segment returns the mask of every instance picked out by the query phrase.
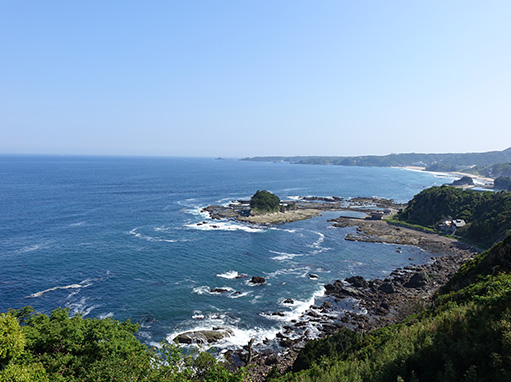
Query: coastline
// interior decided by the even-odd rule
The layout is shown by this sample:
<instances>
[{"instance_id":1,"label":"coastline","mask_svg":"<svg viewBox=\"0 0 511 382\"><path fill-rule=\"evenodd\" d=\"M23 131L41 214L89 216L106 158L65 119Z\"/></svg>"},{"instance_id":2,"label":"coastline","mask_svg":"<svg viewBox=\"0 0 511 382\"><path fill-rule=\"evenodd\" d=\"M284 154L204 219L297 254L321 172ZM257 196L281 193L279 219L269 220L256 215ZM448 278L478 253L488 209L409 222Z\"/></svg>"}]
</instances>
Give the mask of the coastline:
<instances>
[{"instance_id":1,"label":"coastline","mask_svg":"<svg viewBox=\"0 0 511 382\"><path fill-rule=\"evenodd\" d=\"M401 167L395 167L398 168L402 168L406 170L420 172L424 172L440 176L451 177L461 177L465 176L470 177L475 181L479 182L481 186L482 185L488 186L493 184L495 178L487 177L482 176L458 171L452 172L447 172L425 171L426 167L414 166L405 166Z\"/></svg>"},{"instance_id":2,"label":"coastline","mask_svg":"<svg viewBox=\"0 0 511 382\"><path fill-rule=\"evenodd\" d=\"M329 220L334 228L357 227L356 233L346 233L345 240L382 243L398 245L412 245L429 251L434 254L429 264L413 265L395 269L384 279L365 280L359 276L353 276L343 280L336 280L324 285L325 295L320 306L313 305L303 313L301 317L283 328L272 341L277 343L278 350L272 351L267 349L260 351L247 346L227 354L237 365L250 365L249 372L254 381L264 381L271 370L275 368L281 373L291 370L293 364L300 350L308 341L329 336L344 327L363 333L387 325L399 322L409 315L425 308L436 291L448 281L457 271L461 265L479 253L479 249L470 246L448 237L393 225L384 221L344 217Z\"/></svg>"}]
</instances>

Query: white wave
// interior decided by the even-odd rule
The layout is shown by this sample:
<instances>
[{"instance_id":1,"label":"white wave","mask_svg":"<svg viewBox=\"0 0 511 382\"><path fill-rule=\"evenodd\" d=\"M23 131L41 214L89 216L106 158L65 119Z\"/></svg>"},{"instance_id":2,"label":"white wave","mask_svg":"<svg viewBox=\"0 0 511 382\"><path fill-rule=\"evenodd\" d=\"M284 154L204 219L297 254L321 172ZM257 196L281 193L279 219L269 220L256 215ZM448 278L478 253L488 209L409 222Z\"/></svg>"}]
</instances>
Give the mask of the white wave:
<instances>
[{"instance_id":1,"label":"white wave","mask_svg":"<svg viewBox=\"0 0 511 382\"><path fill-rule=\"evenodd\" d=\"M82 283L84 284L72 284L64 286L58 286L54 287L41 291L37 292L26 297L27 298L35 298L40 297L44 294L52 291L64 289L73 289L84 288L89 286L93 284L88 284Z\"/></svg>"},{"instance_id":2,"label":"white wave","mask_svg":"<svg viewBox=\"0 0 511 382\"><path fill-rule=\"evenodd\" d=\"M229 298L235 299L239 298L244 297L252 293L251 291L247 292L238 292L228 295Z\"/></svg>"},{"instance_id":3,"label":"white wave","mask_svg":"<svg viewBox=\"0 0 511 382\"><path fill-rule=\"evenodd\" d=\"M232 270L234 271L229 271L221 274L217 274L216 276L221 278L230 279L234 279L240 276L240 274L236 271Z\"/></svg>"},{"instance_id":4,"label":"white wave","mask_svg":"<svg viewBox=\"0 0 511 382\"><path fill-rule=\"evenodd\" d=\"M237 291L233 288L225 286L221 287L216 287L212 289L208 286L200 286L195 288L194 289L193 287L192 292L200 295L204 294L217 295L228 294L232 294ZM222 292L213 290L218 289L225 290Z\"/></svg>"},{"instance_id":5,"label":"white wave","mask_svg":"<svg viewBox=\"0 0 511 382\"><path fill-rule=\"evenodd\" d=\"M256 344L261 342L266 339L271 340L275 338L279 330L278 328L264 329L257 327L249 329L241 329L236 326L230 325L220 325L216 324L231 331L232 335L228 336L217 342L213 345L216 349L237 348L248 344L251 339L254 339ZM200 325L196 326L184 331L177 331L170 333L166 336L167 341L171 342L180 334L189 331L211 330L212 326L205 322Z\"/></svg>"},{"instance_id":6,"label":"white wave","mask_svg":"<svg viewBox=\"0 0 511 382\"><path fill-rule=\"evenodd\" d=\"M193 288L192 291L194 293L201 295L205 293L210 293L210 289L209 286L201 286L199 287Z\"/></svg>"},{"instance_id":7,"label":"white wave","mask_svg":"<svg viewBox=\"0 0 511 382\"><path fill-rule=\"evenodd\" d=\"M182 206L189 207L193 206L193 203L191 203L197 199L195 198L188 198L190 199L180 200L182 201L177 201L177 205L178 204Z\"/></svg>"},{"instance_id":8,"label":"white wave","mask_svg":"<svg viewBox=\"0 0 511 382\"><path fill-rule=\"evenodd\" d=\"M204 207L205 206L195 206L192 208L187 209L186 208L185 213L196 216L200 216L204 219L206 219L210 218L210 213L206 211L203 211Z\"/></svg>"},{"instance_id":9,"label":"white wave","mask_svg":"<svg viewBox=\"0 0 511 382\"><path fill-rule=\"evenodd\" d=\"M81 221L79 222L70 224L70 227L74 227L81 226L85 224L85 221Z\"/></svg>"},{"instance_id":10,"label":"white wave","mask_svg":"<svg viewBox=\"0 0 511 382\"><path fill-rule=\"evenodd\" d=\"M266 318L279 321L287 321L298 320L310 307L314 305L316 298L324 297L324 287L320 286L313 294L309 299L302 301L298 300L294 300L294 304L289 306L292 308L290 311L286 311L282 312L283 316L264 313L260 315Z\"/></svg>"},{"instance_id":11,"label":"white wave","mask_svg":"<svg viewBox=\"0 0 511 382\"><path fill-rule=\"evenodd\" d=\"M17 250L16 253L18 254L22 254L36 251L49 248L49 246L47 242L43 242L43 243L36 244L28 246L23 247Z\"/></svg>"},{"instance_id":12,"label":"white wave","mask_svg":"<svg viewBox=\"0 0 511 382\"><path fill-rule=\"evenodd\" d=\"M307 246L311 248L320 248L320 247L323 242L325 238L325 236L323 233L314 231L312 231L320 237L313 243Z\"/></svg>"},{"instance_id":13,"label":"white wave","mask_svg":"<svg viewBox=\"0 0 511 382\"><path fill-rule=\"evenodd\" d=\"M252 233L264 232L264 230L260 227L246 225L242 224L238 224L233 222L226 222L211 221L207 222L202 222L190 224L185 225L185 227L199 230L207 231L211 231L215 230L220 231L242 231Z\"/></svg>"},{"instance_id":14,"label":"white wave","mask_svg":"<svg viewBox=\"0 0 511 382\"><path fill-rule=\"evenodd\" d=\"M99 315L98 318L100 319L104 319L109 318L114 316L114 313L112 312L107 312L109 313Z\"/></svg>"},{"instance_id":15,"label":"white wave","mask_svg":"<svg viewBox=\"0 0 511 382\"><path fill-rule=\"evenodd\" d=\"M170 239L165 239L157 237L153 237L141 234L142 233L137 232L137 228L135 228L128 232L131 235L133 235L138 238L141 239L153 242L163 242L174 243L179 241L180 240Z\"/></svg>"},{"instance_id":16,"label":"white wave","mask_svg":"<svg viewBox=\"0 0 511 382\"><path fill-rule=\"evenodd\" d=\"M293 259L295 257L304 256L304 254L295 254L291 253L281 252L270 250L271 253L279 255L271 258L273 260L281 261Z\"/></svg>"},{"instance_id":17,"label":"white wave","mask_svg":"<svg viewBox=\"0 0 511 382\"><path fill-rule=\"evenodd\" d=\"M300 276L298 277L305 277L311 269L308 267L301 267L299 268L283 268L267 274L268 279L269 278L274 278L280 275L286 275L295 274Z\"/></svg>"},{"instance_id":18,"label":"white wave","mask_svg":"<svg viewBox=\"0 0 511 382\"><path fill-rule=\"evenodd\" d=\"M83 296L80 300L69 304L66 304L66 307L70 308L72 315L76 315L80 314L84 316L85 316L89 315L91 311L101 306L97 305L87 306L87 302L88 298Z\"/></svg>"},{"instance_id":19,"label":"white wave","mask_svg":"<svg viewBox=\"0 0 511 382\"><path fill-rule=\"evenodd\" d=\"M174 228L172 227L167 227L164 225L160 227L154 227L154 231L157 232L169 232L174 230Z\"/></svg>"}]
</instances>

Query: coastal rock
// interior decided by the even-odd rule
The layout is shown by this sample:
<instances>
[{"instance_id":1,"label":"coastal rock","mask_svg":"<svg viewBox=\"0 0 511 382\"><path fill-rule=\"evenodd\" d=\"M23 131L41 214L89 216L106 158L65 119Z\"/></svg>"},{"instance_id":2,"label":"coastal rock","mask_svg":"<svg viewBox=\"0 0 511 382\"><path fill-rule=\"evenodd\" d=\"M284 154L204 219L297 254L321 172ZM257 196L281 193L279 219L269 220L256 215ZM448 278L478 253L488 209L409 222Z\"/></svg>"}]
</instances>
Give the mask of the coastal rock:
<instances>
[{"instance_id":1,"label":"coastal rock","mask_svg":"<svg viewBox=\"0 0 511 382\"><path fill-rule=\"evenodd\" d=\"M355 276L347 278L344 280L349 283L354 287L362 288L366 288L368 286L368 282L361 276Z\"/></svg>"},{"instance_id":2,"label":"coastal rock","mask_svg":"<svg viewBox=\"0 0 511 382\"><path fill-rule=\"evenodd\" d=\"M422 272L417 272L412 276L408 282L404 284L405 287L410 288L419 288L425 286L427 283L427 279L424 273Z\"/></svg>"},{"instance_id":3,"label":"coastal rock","mask_svg":"<svg viewBox=\"0 0 511 382\"><path fill-rule=\"evenodd\" d=\"M310 279L317 279L318 277L318 275L314 274L313 275L312 273L308 275Z\"/></svg>"},{"instance_id":4,"label":"coastal rock","mask_svg":"<svg viewBox=\"0 0 511 382\"><path fill-rule=\"evenodd\" d=\"M283 303L284 304L294 304L294 300L290 298L288 298L284 300Z\"/></svg>"},{"instance_id":5,"label":"coastal rock","mask_svg":"<svg viewBox=\"0 0 511 382\"><path fill-rule=\"evenodd\" d=\"M223 288L215 288L210 290L211 293L224 293L228 292L228 290Z\"/></svg>"},{"instance_id":6,"label":"coastal rock","mask_svg":"<svg viewBox=\"0 0 511 382\"><path fill-rule=\"evenodd\" d=\"M267 280L263 277L257 276L253 276L250 281L252 284L256 284L261 285L265 283L266 281Z\"/></svg>"},{"instance_id":7,"label":"coastal rock","mask_svg":"<svg viewBox=\"0 0 511 382\"><path fill-rule=\"evenodd\" d=\"M186 344L198 343L199 344L207 344L216 342L220 340L233 334L232 330L228 328L213 328L213 330L205 330L191 331L179 334L174 338L174 342Z\"/></svg>"},{"instance_id":8,"label":"coastal rock","mask_svg":"<svg viewBox=\"0 0 511 382\"><path fill-rule=\"evenodd\" d=\"M280 363L280 358L274 353L265 358L265 362L264 360L265 365L269 366L276 365Z\"/></svg>"},{"instance_id":9,"label":"coastal rock","mask_svg":"<svg viewBox=\"0 0 511 382\"><path fill-rule=\"evenodd\" d=\"M388 294L396 292L395 291L395 289L392 283L388 282L384 282L378 289Z\"/></svg>"}]
</instances>

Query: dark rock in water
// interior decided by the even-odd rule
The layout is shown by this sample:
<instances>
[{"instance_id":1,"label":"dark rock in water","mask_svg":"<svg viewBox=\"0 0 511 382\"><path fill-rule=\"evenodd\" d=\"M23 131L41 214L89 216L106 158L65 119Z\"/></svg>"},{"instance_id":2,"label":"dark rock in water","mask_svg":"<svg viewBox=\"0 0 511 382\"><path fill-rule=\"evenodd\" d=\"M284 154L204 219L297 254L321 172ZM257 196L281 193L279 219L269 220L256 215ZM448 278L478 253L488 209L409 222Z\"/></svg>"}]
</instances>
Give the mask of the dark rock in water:
<instances>
[{"instance_id":1,"label":"dark rock in water","mask_svg":"<svg viewBox=\"0 0 511 382\"><path fill-rule=\"evenodd\" d=\"M405 287L410 288L419 288L426 285L427 281L425 274L421 272L417 272L412 276L408 282L404 284Z\"/></svg>"},{"instance_id":2,"label":"dark rock in water","mask_svg":"<svg viewBox=\"0 0 511 382\"><path fill-rule=\"evenodd\" d=\"M360 287L364 288L368 286L368 283L363 277L359 276L354 276L352 277L346 278L345 280L353 286L356 287Z\"/></svg>"},{"instance_id":3,"label":"dark rock in water","mask_svg":"<svg viewBox=\"0 0 511 382\"><path fill-rule=\"evenodd\" d=\"M241 274L237 276L236 275L235 279L241 279L246 278L249 276L245 274Z\"/></svg>"},{"instance_id":4,"label":"dark rock in water","mask_svg":"<svg viewBox=\"0 0 511 382\"><path fill-rule=\"evenodd\" d=\"M451 185L455 186L474 185L474 183L473 179L469 176L463 176L461 179L453 181L451 184Z\"/></svg>"},{"instance_id":5,"label":"dark rock in water","mask_svg":"<svg viewBox=\"0 0 511 382\"><path fill-rule=\"evenodd\" d=\"M284 300L283 303L284 304L294 304L294 300L290 298L288 298Z\"/></svg>"},{"instance_id":6,"label":"dark rock in water","mask_svg":"<svg viewBox=\"0 0 511 382\"><path fill-rule=\"evenodd\" d=\"M284 317L285 315L284 313L276 311L277 312L273 312L272 315L275 316L279 316Z\"/></svg>"},{"instance_id":7,"label":"dark rock in water","mask_svg":"<svg viewBox=\"0 0 511 382\"><path fill-rule=\"evenodd\" d=\"M224 293L228 292L228 290L223 288L217 288L213 289L209 292L214 293Z\"/></svg>"},{"instance_id":8,"label":"dark rock in water","mask_svg":"<svg viewBox=\"0 0 511 382\"><path fill-rule=\"evenodd\" d=\"M393 284L389 282L385 282L379 287L379 291L380 290L386 293L391 294L389 293L394 293L395 291Z\"/></svg>"},{"instance_id":9,"label":"dark rock in water","mask_svg":"<svg viewBox=\"0 0 511 382\"><path fill-rule=\"evenodd\" d=\"M228 328L213 328L213 330L205 330L191 331L179 334L174 338L174 342L189 344L196 343L201 344L212 343L220 340L233 334L232 330Z\"/></svg>"},{"instance_id":10,"label":"dark rock in water","mask_svg":"<svg viewBox=\"0 0 511 382\"><path fill-rule=\"evenodd\" d=\"M310 279L317 279L318 277L318 275L314 274L313 275L312 273L308 275Z\"/></svg>"},{"instance_id":11,"label":"dark rock in water","mask_svg":"<svg viewBox=\"0 0 511 382\"><path fill-rule=\"evenodd\" d=\"M266 281L267 280L263 277L257 276L253 276L250 282L254 284L264 284Z\"/></svg>"}]
</instances>

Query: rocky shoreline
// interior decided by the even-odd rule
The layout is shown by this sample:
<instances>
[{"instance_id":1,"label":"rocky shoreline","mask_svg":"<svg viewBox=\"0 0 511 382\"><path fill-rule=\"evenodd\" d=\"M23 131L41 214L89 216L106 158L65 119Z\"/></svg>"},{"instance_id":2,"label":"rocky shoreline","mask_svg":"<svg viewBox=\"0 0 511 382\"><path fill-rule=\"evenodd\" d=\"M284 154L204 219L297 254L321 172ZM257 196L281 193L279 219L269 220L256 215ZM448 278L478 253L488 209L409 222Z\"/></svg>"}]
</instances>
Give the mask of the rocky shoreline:
<instances>
[{"instance_id":1,"label":"rocky shoreline","mask_svg":"<svg viewBox=\"0 0 511 382\"><path fill-rule=\"evenodd\" d=\"M366 214L377 211L386 211L387 215L404 208L405 204L396 203L392 200L372 197L372 198L361 197L346 199L336 196L326 197L304 196L294 200L288 200L280 202L284 211L260 214L252 214L250 208L250 201L244 200L238 200L223 206L214 205L203 208L200 212L205 212L209 214L212 219L233 219L244 222L255 224L267 225L272 224L282 224L301 220L305 220L316 216L325 211L341 211L360 212Z\"/></svg>"},{"instance_id":2,"label":"rocky shoreline","mask_svg":"<svg viewBox=\"0 0 511 382\"><path fill-rule=\"evenodd\" d=\"M298 320L293 320L278 333L274 339L254 344L253 340L242 348L228 351L224 356L232 362L234 367L246 366L253 381L265 381L267 375L275 368L280 374L290 370L300 350L308 341L333 334L342 327L364 332L393 323L399 322L408 315L419 311L428 305L434 293L453 276L462 264L476 255L480 250L448 237L390 224L381 219L398 211L407 206L387 199L373 198L357 198L345 199L338 197L301 197L297 200L286 201L282 204L293 203L294 209L289 211L251 216L249 202L241 200L233 202L226 206L210 206L203 209L213 219L230 219L257 224L267 225L278 224L311 218L325 211L355 211L363 213L360 218L342 216L329 220L335 228L356 227L356 232L347 233L344 240L394 244L398 253L401 245L411 245L427 250L435 255L428 264L408 266L396 269L385 279L366 280L359 275L342 280L337 280L325 285L325 296L320 299L320 305L310 307ZM222 331L222 335L230 335L222 328L213 328ZM294 304L290 299L286 304Z\"/></svg>"},{"instance_id":3,"label":"rocky shoreline","mask_svg":"<svg viewBox=\"0 0 511 382\"><path fill-rule=\"evenodd\" d=\"M452 277L462 264L479 253L478 249L443 236L391 225L383 221L379 221L341 217L331 221L335 227L357 226L357 234L348 234L346 240L352 240L391 243L398 245L416 245L435 254L430 264L416 265L396 269L385 279L366 280L359 275L325 285L325 297L321 306L313 306L305 312L302 318L285 326L276 338L281 351L268 350L260 351L253 349L251 345L227 354L237 365L247 365L253 381L264 381L269 372L275 368L282 374L291 369L300 349L312 338L320 338L333 334L343 326L360 332L364 332L393 323L399 322L410 314L418 312L428 305L434 293Z\"/></svg>"}]
</instances>

